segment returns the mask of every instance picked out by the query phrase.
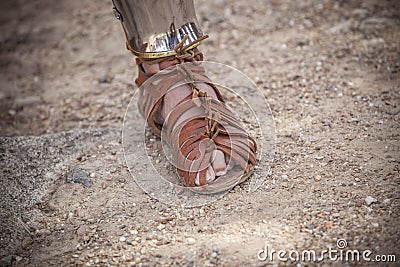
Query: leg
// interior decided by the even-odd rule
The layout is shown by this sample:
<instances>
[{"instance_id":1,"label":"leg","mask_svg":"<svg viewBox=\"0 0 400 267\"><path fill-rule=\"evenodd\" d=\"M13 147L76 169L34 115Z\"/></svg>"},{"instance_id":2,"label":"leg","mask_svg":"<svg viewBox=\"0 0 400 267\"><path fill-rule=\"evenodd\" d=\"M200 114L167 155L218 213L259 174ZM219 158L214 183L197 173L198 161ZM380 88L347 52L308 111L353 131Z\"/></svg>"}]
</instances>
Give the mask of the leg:
<instances>
[{"instance_id":1,"label":"leg","mask_svg":"<svg viewBox=\"0 0 400 267\"><path fill-rule=\"evenodd\" d=\"M237 164L248 173L254 167L256 149L254 140L248 136L230 112L223 107L223 99L218 90L204 74L201 68L193 67L182 67L188 76L198 77L203 74L203 80L173 87L179 80L172 79L167 75L158 88L140 88L142 98L138 100L143 114L156 134L161 135L161 128L166 128L170 145L177 151L176 158L181 164L178 168L187 186L210 184L219 177L223 176ZM165 0L146 1L132 0L113 0L115 6L114 10L121 21L126 37L128 48L138 57L136 61L139 68L139 75L136 81L138 87L155 74L166 68L186 62L202 61L202 53L196 48L205 37L199 28L194 10L193 1ZM216 110L222 111L223 116L235 133L235 137L230 137L226 128L215 122L215 117L210 119L210 114ZM204 140L216 143L211 149L201 147ZM161 92L162 101L153 96ZM180 141L183 135L188 141ZM181 132L176 135L178 128ZM221 114L215 115L219 118Z\"/></svg>"}]
</instances>

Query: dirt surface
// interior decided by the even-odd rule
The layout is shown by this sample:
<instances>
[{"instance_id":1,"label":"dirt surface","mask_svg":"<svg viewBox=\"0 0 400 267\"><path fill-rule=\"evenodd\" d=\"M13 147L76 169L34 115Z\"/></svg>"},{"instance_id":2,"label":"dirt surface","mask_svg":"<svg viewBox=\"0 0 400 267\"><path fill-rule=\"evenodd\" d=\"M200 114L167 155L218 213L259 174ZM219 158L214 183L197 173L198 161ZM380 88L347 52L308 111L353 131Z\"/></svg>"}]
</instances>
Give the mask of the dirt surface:
<instances>
[{"instance_id":1,"label":"dirt surface","mask_svg":"<svg viewBox=\"0 0 400 267\"><path fill-rule=\"evenodd\" d=\"M337 249L337 239L347 240L347 249L372 251L372 260L377 255L396 255L398 265L400 254L400 181L399 177L400 149L399 113L400 101L400 1L196 1L197 13L204 32L211 37L200 46L208 60L224 63L243 71L262 89L274 116L277 137L275 158L271 174L265 173L265 184L253 193L247 193L243 186L237 186L220 200L199 208L185 209L165 205L149 197L134 182L127 169L122 150L121 131L125 109L134 93L133 79L136 74L133 58L125 48L122 30L112 13L110 1L52 1L48 0L16 1L1 1L0 32L0 102L1 218L0 265L55 266L71 265L184 266L263 266L271 262L257 259L259 249L322 251L330 246ZM65 182L76 179L70 170L74 170L86 184ZM274 264L290 265L290 261L278 261L275 254ZM341 266L345 261L335 263L326 259L325 264ZM360 265L378 265L361 261Z\"/></svg>"}]
</instances>

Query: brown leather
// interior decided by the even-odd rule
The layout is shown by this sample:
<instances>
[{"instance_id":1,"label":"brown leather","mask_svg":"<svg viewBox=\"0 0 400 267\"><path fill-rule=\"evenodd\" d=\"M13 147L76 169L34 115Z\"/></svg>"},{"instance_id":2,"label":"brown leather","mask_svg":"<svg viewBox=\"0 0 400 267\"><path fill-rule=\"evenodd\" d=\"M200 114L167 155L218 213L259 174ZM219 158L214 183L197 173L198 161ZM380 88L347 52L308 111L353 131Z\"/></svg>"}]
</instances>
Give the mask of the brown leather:
<instances>
[{"instance_id":1,"label":"brown leather","mask_svg":"<svg viewBox=\"0 0 400 267\"><path fill-rule=\"evenodd\" d=\"M257 148L255 140L249 136L231 111L225 105L221 94L217 88L206 75L204 68L192 57L193 62L182 64L184 60L174 59L164 61L162 65L165 69L161 71L153 78L149 79L154 74L145 74L141 59L135 60L138 65L139 73L136 83L140 86L138 106L141 113L147 120L148 124L158 136L163 136L172 150L178 172L186 186L194 187L197 173L199 173L199 182L201 186L206 185L206 170L212 160L213 150L218 149L231 156L238 168L242 170L240 177L229 179L229 175L221 179L217 178L212 184L225 183L217 186L220 188L240 182L247 178L252 171L256 163L256 152ZM191 93L186 96L183 101L174 108L164 123L164 127L154 121L154 116L162 105L163 97L168 91L181 84L186 84L192 88ZM212 87L216 94L218 99L213 99L197 87L197 83L206 83ZM200 108L202 113L177 124L177 122L183 114L193 108ZM202 58L196 50L194 53L198 59Z\"/></svg>"}]
</instances>

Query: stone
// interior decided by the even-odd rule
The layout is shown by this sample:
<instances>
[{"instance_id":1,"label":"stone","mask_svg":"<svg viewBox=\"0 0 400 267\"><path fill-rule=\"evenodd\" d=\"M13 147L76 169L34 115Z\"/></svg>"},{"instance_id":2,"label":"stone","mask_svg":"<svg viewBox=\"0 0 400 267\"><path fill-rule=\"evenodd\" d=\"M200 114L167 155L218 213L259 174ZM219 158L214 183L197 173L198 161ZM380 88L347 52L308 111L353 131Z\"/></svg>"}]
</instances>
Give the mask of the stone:
<instances>
[{"instance_id":1,"label":"stone","mask_svg":"<svg viewBox=\"0 0 400 267\"><path fill-rule=\"evenodd\" d=\"M20 97L15 99L14 102L13 107L16 109L20 108L37 104L41 102L41 98L37 96L29 96L27 97Z\"/></svg>"},{"instance_id":2,"label":"stone","mask_svg":"<svg viewBox=\"0 0 400 267\"><path fill-rule=\"evenodd\" d=\"M159 224L157 227L158 230L162 230L165 229L166 226L163 224Z\"/></svg>"},{"instance_id":3,"label":"stone","mask_svg":"<svg viewBox=\"0 0 400 267\"><path fill-rule=\"evenodd\" d=\"M51 233L51 231L47 229L39 229L41 230L37 230L37 234L43 236L52 234Z\"/></svg>"},{"instance_id":4,"label":"stone","mask_svg":"<svg viewBox=\"0 0 400 267\"><path fill-rule=\"evenodd\" d=\"M77 230L76 232L78 236L84 236L86 233L88 229L87 225L81 225Z\"/></svg>"},{"instance_id":5,"label":"stone","mask_svg":"<svg viewBox=\"0 0 400 267\"><path fill-rule=\"evenodd\" d=\"M0 262L0 266L10 266L12 265L13 255L8 255L6 256L2 258L1 258Z\"/></svg>"},{"instance_id":6,"label":"stone","mask_svg":"<svg viewBox=\"0 0 400 267\"><path fill-rule=\"evenodd\" d=\"M82 169L76 166L75 166L67 173L66 182L67 183L80 183L84 185L84 186L91 187L93 184L93 182L89 180L87 173Z\"/></svg>"},{"instance_id":7,"label":"stone","mask_svg":"<svg viewBox=\"0 0 400 267\"><path fill-rule=\"evenodd\" d=\"M365 199L366 204L369 206L372 204L377 202L377 199L374 198L370 196L367 196Z\"/></svg>"},{"instance_id":8,"label":"stone","mask_svg":"<svg viewBox=\"0 0 400 267\"><path fill-rule=\"evenodd\" d=\"M31 246L33 242L32 238L28 237L26 238L22 241L21 246L23 249L27 249Z\"/></svg>"}]
</instances>

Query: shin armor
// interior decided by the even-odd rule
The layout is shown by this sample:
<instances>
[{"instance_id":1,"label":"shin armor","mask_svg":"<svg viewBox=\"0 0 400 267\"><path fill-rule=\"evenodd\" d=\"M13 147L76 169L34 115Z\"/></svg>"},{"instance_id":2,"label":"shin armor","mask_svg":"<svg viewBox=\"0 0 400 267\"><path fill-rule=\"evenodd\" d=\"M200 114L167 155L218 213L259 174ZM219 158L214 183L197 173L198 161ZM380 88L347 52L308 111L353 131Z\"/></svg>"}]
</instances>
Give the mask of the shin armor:
<instances>
[{"instance_id":1,"label":"shin armor","mask_svg":"<svg viewBox=\"0 0 400 267\"><path fill-rule=\"evenodd\" d=\"M193 0L113 0L114 6L113 8L115 15L121 22L126 36L127 48L140 58L150 59L166 57L175 55L174 48L184 40L183 45L187 46L187 49L191 49L199 44L199 39L203 38L203 32L199 29L194 7Z\"/></svg>"}]
</instances>

